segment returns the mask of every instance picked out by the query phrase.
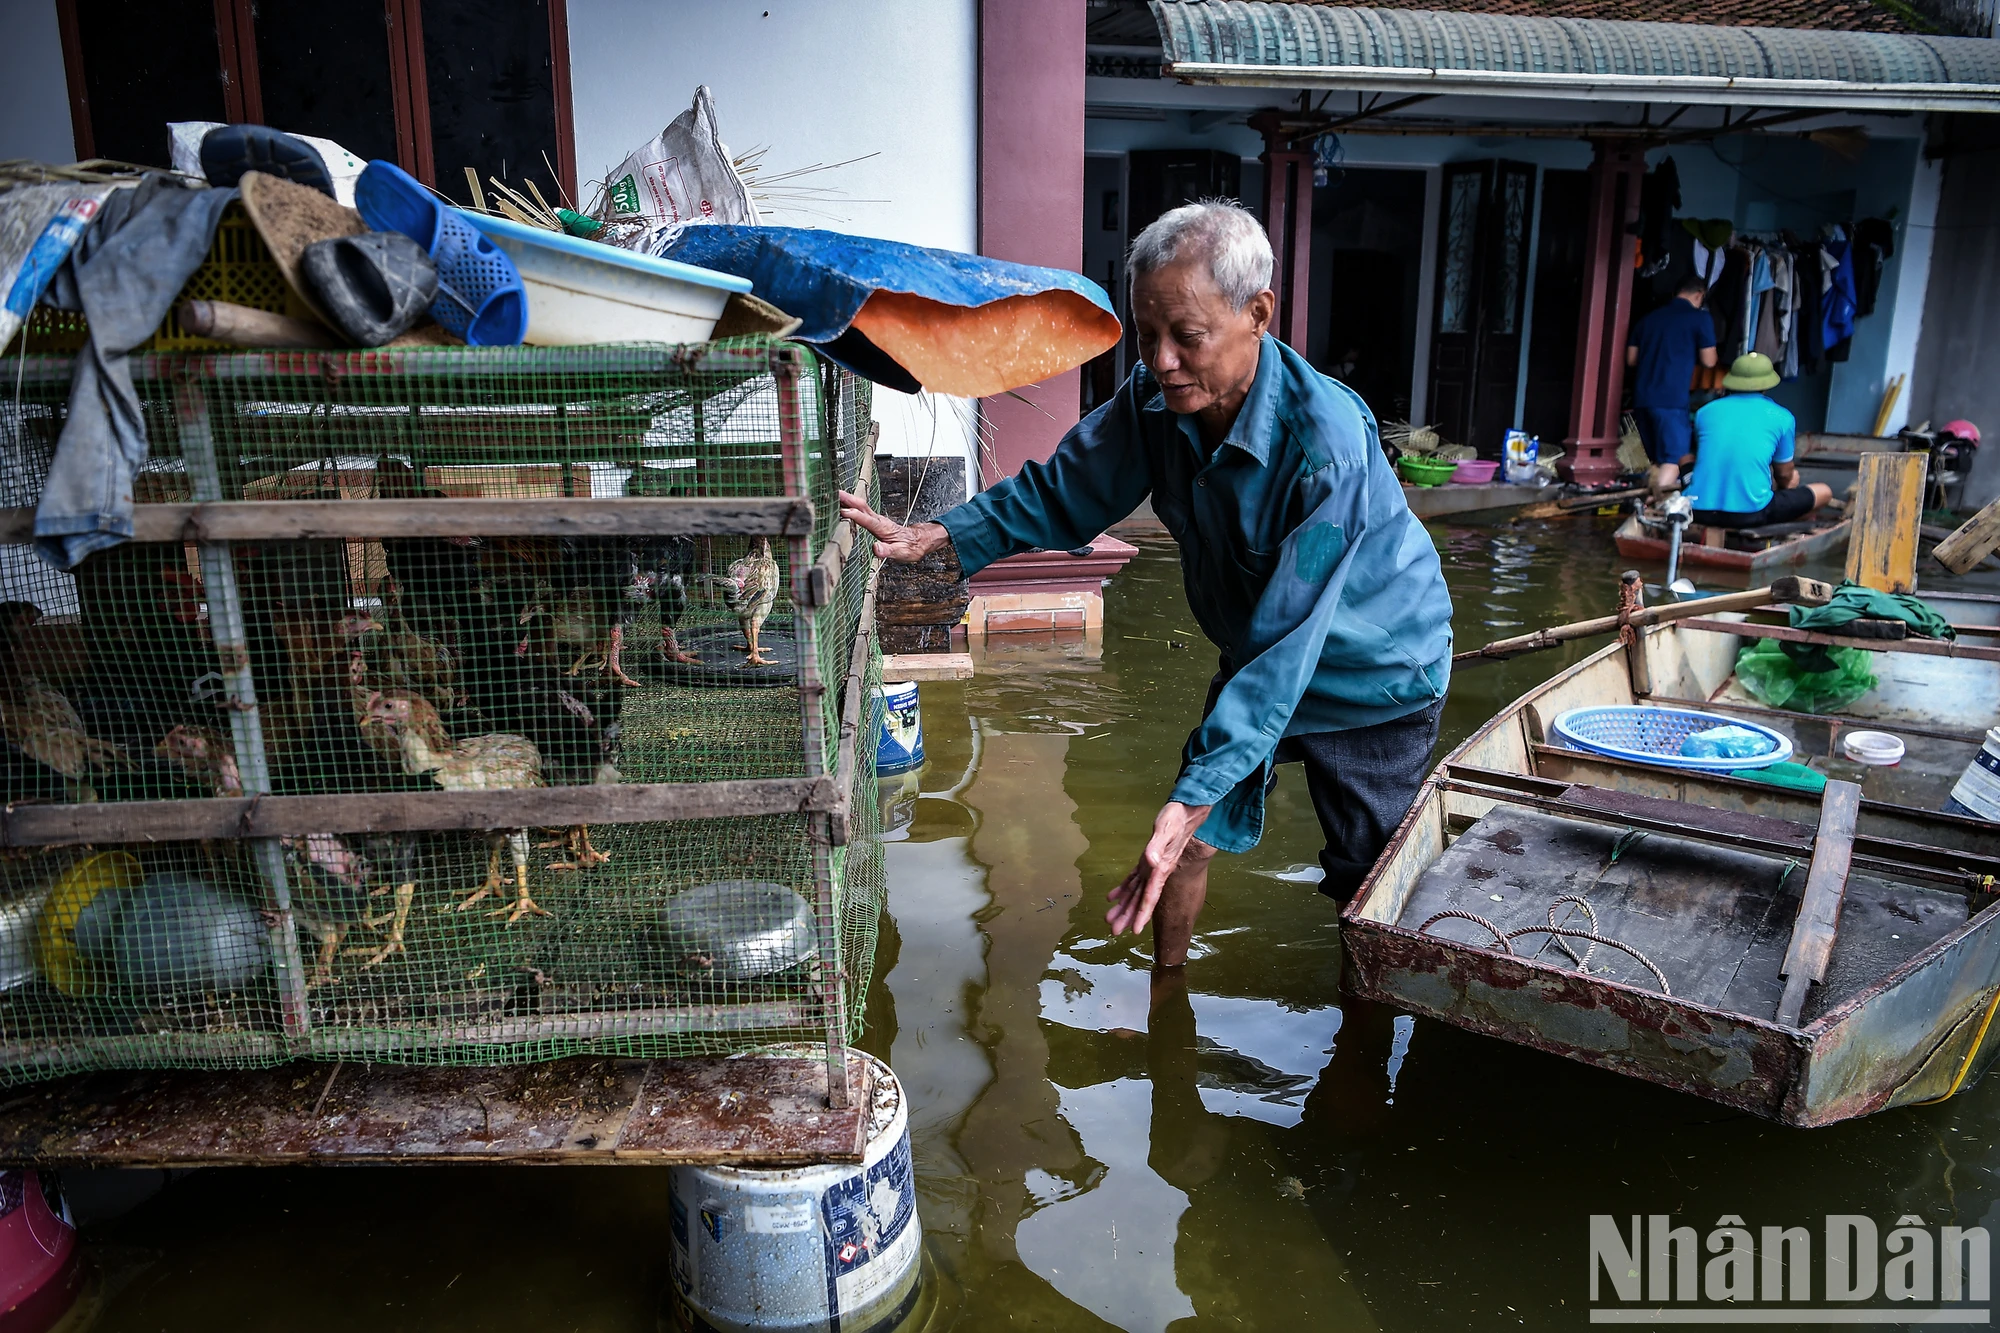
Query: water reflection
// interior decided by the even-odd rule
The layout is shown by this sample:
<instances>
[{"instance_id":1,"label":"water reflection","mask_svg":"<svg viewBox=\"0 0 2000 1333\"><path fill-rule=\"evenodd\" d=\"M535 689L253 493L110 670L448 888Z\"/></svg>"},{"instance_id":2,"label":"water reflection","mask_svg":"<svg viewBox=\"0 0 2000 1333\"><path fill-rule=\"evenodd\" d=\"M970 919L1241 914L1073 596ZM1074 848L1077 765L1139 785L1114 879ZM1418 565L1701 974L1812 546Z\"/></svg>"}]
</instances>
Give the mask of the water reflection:
<instances>
[{"instance_id":1,"label":"water reflection","mask_svg":"<svg viewBox=\"0 0 2000 1333\"><path fill-rule=\"evenodd\" d=\"M1301 781L1286 776L1271 799L1267 838L1253 854L1219 860L1186 984L1154 987L1144 941L1106 939L1103 896L1142 844L1213 665L1207 650L1162 647L1187 631L1171 547L1149 545L1111 591L1101 644L1013 643L973 681L924 690L932 757L902 840L888 848L891 917L874 1034L915 1092L925 1218L939 1259L967 1293L957 1328L1569 1328L1582 1322L1584 1238L1589 1213L1670 1212L1705 1227L1726 1211L1758 1224L1813 1225L1829 1210L1995 1225L2000 1086L1979 1088L1948 1106L1804 1134L1778 1129L1683 1096L1341 997L1335 909L1313 890L1319 832ZM1603 613L1613 604L1620 563L1599 523L1436 528L1466 639ZM1459 675L1444 716L1448 746L1521 691L1600 645L1584 644Z\"/></svg>"},{"instance_id":2,"label":"water reflection","mask_svg":"<svg viewBox=\"0 0 2000 1333\"><path fill-rule=\"evenodd\" d=\"M1705 1231L1726 1213L1758 1225L1813 1226L1829 1211L2000 1229L2000 1077L1945 1103L1810 1132L1789 1131L1602 1071L1339 997L1340 949L1333 906L1299 870L1316 865L1319 828L1296 772L1280 779L1262 846L1218 863L1186 985L1152 989L1144 943L1104 937L1104 896L1143 843L1214 664L1192 635L1171 546L1149 542L1110 590L1101 638L1007 642L972 681L924 687L928 766L892 795L888 914L869 1000L868 1048L892 1061L910 1095L922 1218L936 1265L950 1276L959 1330L1576 1328L1584 1323L1588 1215L1668 1213ZM652 1332L665 1277L666 1206L658 1172L649 1171L478 1168L195 1172L125 1219L84 1232L93 1252L141 1255L139 1271L92 1327L99 1331L416 1329ZM1487 620L1542 626L1612 608L1619 562L1605 521L1508 527L1436 526L1467 647ZM1442 722L1447 746L1528 687L1596 646L1581 644L1457 675Z\"/></svg>"}]
</instances>

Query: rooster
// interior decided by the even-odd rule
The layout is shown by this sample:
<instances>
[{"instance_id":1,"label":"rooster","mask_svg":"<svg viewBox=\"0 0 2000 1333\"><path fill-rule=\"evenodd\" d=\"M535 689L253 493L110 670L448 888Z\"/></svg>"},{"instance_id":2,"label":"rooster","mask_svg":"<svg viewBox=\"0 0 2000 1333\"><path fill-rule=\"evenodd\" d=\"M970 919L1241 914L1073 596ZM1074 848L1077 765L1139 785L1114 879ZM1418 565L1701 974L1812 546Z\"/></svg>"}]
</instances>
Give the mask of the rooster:
<instances>
[{"instance_id":1,"label":"rooster","mask_svg":"<svg viewBox=\"0 0 2000 1333\"><path fill-rule=\"evenodd\" d=\"M332 968L341 943L353 925L369 921L368 864L339 837L329 833L313 833L298 837L281 837L279 841L287 864L292 906L296 918L318 939L321 947L307 988L329 984L336 980ZM384 949L375 961L388 954Z\"/></svg>"},{"instance_id":2,"label":"rooster","mask_svg":"<svg viewBox=\"0 0 2000 1333\"><path fill-rule=\"evenodd\" d=\"M321 950L308 987L334 982L331 963L352 925L391 926L387 941L380 948L348 950L352 954L367 954L362 968L373 968L392 954L404 951L403 934L414 893L414 843L388 834L370 840L370 851L380 851L380 862L397 870L393 912L371 917L370 859L356 854L336 834L315 833L279 839L290 870L293 909L302 923L320 942ZM241 797L244 791L232 743L220 732L205 726L176 726L156 745L156 753L220 797Z\"/></svg>"},{"instance_id":3,"label":"rooster","mask_svg":"<svg viewBox=\"0 0 2000 1333\"><path fill-rule=\"evenodd\" d=\"M528 788L542 786L542 757L535 743L526 736L508 733L491 733L453 742L434 707L421 697L375 694L368 700L361 722L362 727L381 726L396 740L404 771L413 776L427 776L446 790L496 790ZM516 901L492 914L507 916L510 925L526 915L551 915L530 897L528 873L529 836L526 828L490 833L488 874L482 887L458 905L462 911L489 896L501 896L500 850L503 845L510 847L515 870Z\"/></svg>"},{"instance_id":4,"label":"rooster","mask_svg":"<svg viewBox=\"0 0 2000 1333\"><path fill-rule=\"evenodd\" d=\"M156 754L211 791L216 797L242 797L244 790L232 743L213 728L176 724L155 747Z\"/></svg>"},{"instance_id":5,"label":"rooster","mask_svg":"<svg viewBox=\"0 0 2000 1333\"><path fill-rule=\"evenodd\" d=\"M96 800L92 775L135 767L130 755L120 746L88 735L81 717L68 699L29 672L20 659L20 636L40 621L42 612L30 602L0 602L0 736L32 760L51 769L73 784L73 799Z\"/></svg>"},{"instance_id":6,"label":"rooster","mask_svg":"<svg viewBox=\"0 0 2000 1333\"><path fill-rule=\"evenodd\" d=\"M647 600L658 604L662 652L669 661L680 664L700 664L700 657L679 645L676 628L688 609L687 584L697 564L695 540L684 535L635 540L632 555L632 575L626 597L634 604L627 616L628 621Z\"/></svg>"},{"instance_id":7,"label":"rooster","mask_svg":"<svg viewBox=\"0 0 2000 1333\"><path fill-rule=\"evenodd\" d=\"M773 661L762 654L758 641L761 628L773 607L779 587L779 567L772 553L768 538L760 537L756 550L732 563L724 576L707 576L707 580L719 587L724 603L736 617L745 637L746 666L771 666Z\"/></svg>"}]
</instances>

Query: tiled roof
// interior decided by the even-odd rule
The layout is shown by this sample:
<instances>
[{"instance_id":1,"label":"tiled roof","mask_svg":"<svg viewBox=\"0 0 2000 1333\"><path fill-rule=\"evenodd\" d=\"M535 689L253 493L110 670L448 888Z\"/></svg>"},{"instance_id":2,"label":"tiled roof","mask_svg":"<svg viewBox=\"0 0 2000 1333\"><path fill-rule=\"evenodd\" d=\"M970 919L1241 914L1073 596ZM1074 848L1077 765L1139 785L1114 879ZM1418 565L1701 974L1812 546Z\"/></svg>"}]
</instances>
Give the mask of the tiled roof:
<instances>
[{"instance_id":1,"label":"tiled roof","mask_svg":"<svg viewBox=\"0 0 2000 1333\"><path fill-rule=\"evenodd\" d=\"M1409 8L1552 18L1575 18L1703 24L1721 26L1753 26L1838 31L1909 33L1935 30L1904 19L1903 13L1915 14L1900 4L1893 8L1876 0L1420 0Z\"/></svg>"},{"instance_id":2,"label":"tiled roof","mask_svg":"<svg viewBox=\"0 0 2000 1333\"><path fill-rule=\"evenodd\" d=\"M1583 18L1866 32L1903 33L1936 32L1906 0L1413 0L1403 7L1552 18ZM1159 37L1145 0L1086 0L1090 42L1118 44L1154 44Z\"/></svg>"},{"instance_id":3,"label":"tiled roof","mask_svg":"<svg viewBox=\"0 0 2000 1333\"><path fill-rule=\"evenodd\" d=\"M1664 21L1656 10L1649 21L1549 11L1576 0L1541 0L1544 7L1526 8L1524 0L1443 0L1456 10L1369 7L1266 0L1151 0L1163 41L1163 70L1194 82L1258 86L1370 87L1383 91L1519 96L1612 97L1634 90L1676 94L1675 100L1794 108L2000 111L2000 42L1990 38L1870 31ZM1510 12L1493 12L1495 3L1519 5Z\"/></svg>"}]
</instances>

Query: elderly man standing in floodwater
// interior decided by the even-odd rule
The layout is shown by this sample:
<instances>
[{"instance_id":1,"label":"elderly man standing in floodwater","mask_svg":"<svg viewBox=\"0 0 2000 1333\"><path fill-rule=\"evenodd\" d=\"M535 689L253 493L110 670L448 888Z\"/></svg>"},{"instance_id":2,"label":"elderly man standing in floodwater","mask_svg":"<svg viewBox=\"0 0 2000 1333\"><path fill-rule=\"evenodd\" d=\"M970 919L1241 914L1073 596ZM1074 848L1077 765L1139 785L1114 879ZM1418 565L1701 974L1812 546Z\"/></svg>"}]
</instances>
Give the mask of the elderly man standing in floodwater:
<instances>
[{"instance_id":1,"label":"elderly man standing in floodwater","mask_svg":"<svg viewBox=\"0 0 2000 1333\"><path fill-rule=\"evenodd\" d=\"M1134 510L1151 493L1154 511L1179 544L1190 608L1221 655L1202 718L1184 746L1178 778L1136 868L1111 892L1108 919L1116 934L1153 924L1156 967L1184 964L1215 851L1244 852L1259 842L1274 762L1301 761L1325 836L1323 893L1347 901L1412 803L1428 766L1451 661L1450 603L1433 543L1410 511L1362 400L1266 333L1274 308L1271 249L1259 222L1236 204L1206 201L1170 211L1139 234L1128 257L1131 305L1142 361L1116 396L1069 431L1047 463L1034 463L930 523L904 527L843 492L842 513L876 536L878 556L912 562L949 543L968 575L1003 557L1033 548L1076 549Z\"/></svg>"}]
</instances>

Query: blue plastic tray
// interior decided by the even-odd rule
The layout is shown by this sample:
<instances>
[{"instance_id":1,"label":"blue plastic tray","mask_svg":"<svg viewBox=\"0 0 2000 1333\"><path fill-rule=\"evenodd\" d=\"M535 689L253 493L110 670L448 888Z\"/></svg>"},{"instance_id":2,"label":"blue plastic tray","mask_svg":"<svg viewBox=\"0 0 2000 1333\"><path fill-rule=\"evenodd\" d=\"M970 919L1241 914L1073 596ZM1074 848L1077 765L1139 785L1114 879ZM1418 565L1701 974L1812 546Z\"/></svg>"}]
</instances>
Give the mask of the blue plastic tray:
<instances>
[{"instance_id":1,"label":"blue plastic tray","mask_svg":"<svg viewBox=\"0 0 2000 1333\"><path fill-rule=\"evenodd\" d=\"M1557 716L1552 725L1556 741L1568 747L1650 764L1709 772L1726 772L1749 768L1762 768L1788 761L1794 749L1790 740L1777 731L1748 720L1689 710L1646 706L1622 705L1573 708ZM1776 744L1770 753L1750 758L1688 758L1679 753L1681 743L1692 733L1730 724L1758 733Z\"/></svg>"}]
</instances>

